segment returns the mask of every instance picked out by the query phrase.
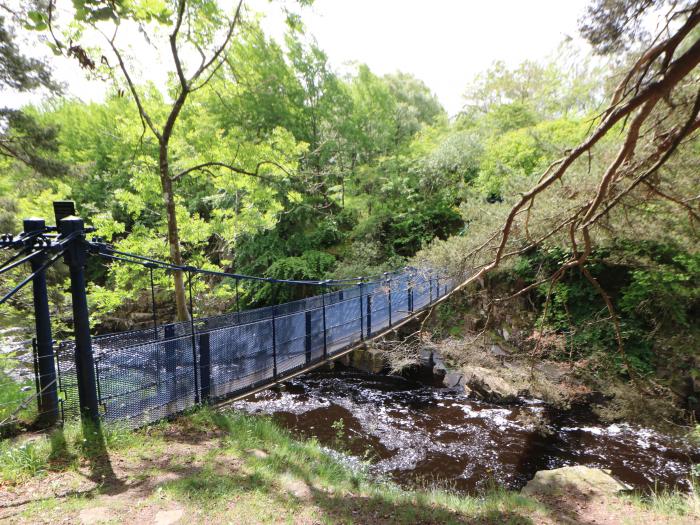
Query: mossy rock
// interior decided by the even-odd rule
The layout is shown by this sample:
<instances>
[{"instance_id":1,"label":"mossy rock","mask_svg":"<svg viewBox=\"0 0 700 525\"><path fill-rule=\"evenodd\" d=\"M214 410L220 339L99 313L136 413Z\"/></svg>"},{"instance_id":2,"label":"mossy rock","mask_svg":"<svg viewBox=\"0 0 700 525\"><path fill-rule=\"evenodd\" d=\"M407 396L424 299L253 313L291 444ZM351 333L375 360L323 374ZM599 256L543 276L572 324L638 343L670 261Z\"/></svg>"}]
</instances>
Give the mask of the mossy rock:
<instances>
[{"instance_id":1,"label":"mossy rock","mask_svg":"<svg viewBox=\"0 0 700 525\"><path fill-rule=\"evenodd\" d=\"M533 496L538 495L546 495L581 494L585 495L596 494L614 495L622 491L629 490L629 487L616 479L611 475L610 471L582 466L573 466L556 469L538 471L521 491L523 495Z\"/></svg>"}]
</instances>

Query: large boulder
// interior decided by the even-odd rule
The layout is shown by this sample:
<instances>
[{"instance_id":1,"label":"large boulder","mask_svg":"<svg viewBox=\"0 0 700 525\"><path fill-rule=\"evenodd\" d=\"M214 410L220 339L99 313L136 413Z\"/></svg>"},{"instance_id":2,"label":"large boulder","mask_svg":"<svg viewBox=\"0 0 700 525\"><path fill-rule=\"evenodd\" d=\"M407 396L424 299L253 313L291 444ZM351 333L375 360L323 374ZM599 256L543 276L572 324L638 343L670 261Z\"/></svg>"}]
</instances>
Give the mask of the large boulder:
<instances>
[{"instance_id":1,"label":"large boulder","mask_svg":"<svg viewBox=\"0 0 700 525\"><path fill-rule=\"evenodd\" d=\"M449 372L444 375L443 381L443 385L449 388L454 388L458 386L461 382L463 378L462 374L458 372Z\"/></svg>"},{"instance_id":2,"label":"large boulder","mask_svg":"<svg viewBox=\"0 0 700 525\"><path fill-rule=\"evenodd\" d=\"M350 358L350 366L357 369L373 374L380 373L386 366L385 354L381 350L374 348L360 348L352 351Z\"/></svg>"},{"instance_id":3,"label":"large boulder","mask_svg":"<svg viewBox=\"0 0 700 525\"><path fill-rule=\"evenodd\" d=\"M513 402L517 400L519 393L517 389L494 371L483 367L471 366L464 369L463 383L467 394L471 397L495 403Z\"/></svg>"},{"instance_id":4,"label":"large boulder","mask_svg":"<svg viewBox=\"0 0 700 525\"><path fill-rule=\"evenodd\" d=\"M613 495L631 488L613 477L609 470L597 469L578 465L549 470L538 471L521 491L523 495L533 496L537 495L554 496L575 493L589 495L596 494Z\"/></svg>"}]
</instances>

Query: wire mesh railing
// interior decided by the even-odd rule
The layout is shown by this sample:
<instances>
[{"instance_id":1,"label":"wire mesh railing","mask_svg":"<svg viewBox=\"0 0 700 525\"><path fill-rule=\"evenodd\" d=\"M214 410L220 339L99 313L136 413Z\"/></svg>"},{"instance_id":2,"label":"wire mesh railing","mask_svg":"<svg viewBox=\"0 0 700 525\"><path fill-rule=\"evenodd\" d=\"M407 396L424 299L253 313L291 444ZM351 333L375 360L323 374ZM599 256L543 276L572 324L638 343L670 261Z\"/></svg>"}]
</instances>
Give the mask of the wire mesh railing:
<instances>
[{"instance_id":1,"label":"wire mesh railing","mask_svg":"<svg viewBox=\"0 0 700 525\"><path fill-rule=\"evenodd\" d=\"M101 416L104 421L120 421L132 426L139 426L171 416L199 403L212 402L243 394L334 357L357 344L399 323L449 292L450 283L433 273L411 270L379 281L365 282L292 302L210 317L195 318L192 322L171 323L152 328L93 337L98 395ZM79 414L75 368L70 366L70 355L76 350L73 341L65 341L58 346L60 389L66 417Z\"/></svg>"},{"instance_id":2,"label":"wire mesh railing","mask_svg":"<svg viewBox=\"0 0 700 525\"><path fill-rule=\"evenodd\" d=\"M58 399L58 405L49 405L41 402L49 389L54 392L58 389L56 376L47 377L41 373L40 360L47 359L53 360L55 356L40 356L37 351L36 339L19 341L13 340L7 341L0 354L0 437L13 434L29 425L39 423L43 421L52 422L62 415L62 400Z\"/></svg>"}]
</instances>

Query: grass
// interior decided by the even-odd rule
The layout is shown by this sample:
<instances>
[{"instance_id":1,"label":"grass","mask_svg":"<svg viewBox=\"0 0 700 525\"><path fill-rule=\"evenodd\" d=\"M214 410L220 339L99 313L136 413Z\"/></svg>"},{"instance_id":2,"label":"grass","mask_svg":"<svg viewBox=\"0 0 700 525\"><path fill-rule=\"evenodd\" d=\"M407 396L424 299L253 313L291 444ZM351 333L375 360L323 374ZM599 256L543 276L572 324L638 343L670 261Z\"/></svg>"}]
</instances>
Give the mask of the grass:
<instances>
[{"instance_id":1,"label":"grass","mask_svg":"<svg viewBox=\"0 0 700 525\"><path fill-rule=\"evenodd\" d=\"M0 440L0 481L13 486L51 471L60 471L75 470L86 462L93 460L100 454L100 448L86 439L78 422L72 422L45 434L23 436L13 439ZM136 432L125 427L112 425L104 427L101 433L106 447L111 453L123 450L133 450L152 451L162 443L151 427L150 432Z\"/></svg>"},{"instance_id":2,"label":"grass","mask_svg":"<svg viewBox=\"0 0 700 525\"><path fill-rule=\"evenodd\" d=\"M697 479L691 479L691 492L689 493L677 490L656 490L649 493L634 492L628 496L632 504L639 509L645 510L661 516L700 516L700 485Z\"/></svg>"},{"instance_id":3,"label":"grass","mask_svg":"<svg viewBox=\"0 0 700 525\"><path fill-rule=\"evenodd\" d=\"M462 523L477 518L492 522L530 523L528 515L542 511L535 501L504 490L495 490L476 498L460 496L436 489L407 491L391 484L372 481L364 468L352 469L329 456L315 440L300 441L267 418L200 408L176 420L136 431L108 426L103 433L105 452L113 464L128 460L134 464L130 472L118 471L116 477L127 479L132 486L148 486L154 480L159 480L136 505L134 496L126 496L123 507L119 507L119 498L111 498L108 505L116 515L154 507L181 507L194 518L222 522L230 521L235 514L235 522L264 523L268 522L375 523ZM21 493L35 482L48 478L55 486L57 478L68 487L87 472L101 452L84 439L78 425L71 424L46 436L0 443L0 493L3 484ZM101 481L87 491L67 491L64 497L37 498L22 506L16 520L30 522L40 517L69 515L96 505L105 494L121 493L107 481Z\"/></svg>"},{"instance_id":4,"label":"grass","mask_svg":"<svg viewBox=\"0 0 700 525\"><path fill-rule=\"evenodd\" d=\"M20 382L16 381L5 372L1 367L4 366L3 359L0 359L0 422L13 416L11 420L21 425L31 422L35 419L37 414L36 399L28 399L35 394L34 384L33 380L27 380ZM13 430L5 423L4 428L0 428L0 436ZM26 403L26 407L22 406Z\"/></svg>"},{"instance_id":5,"label":"grass","mask_svg":"<svg viewBox=\"0 0 700 525\"><path fill-rule=\"evenodd\" d=\"M150 522L158 511L177 509L183 513L183 522L286 523L557 523L547 507L535 500L493 485L485 493L473 497L430 486L409 491L394 484L373 480L363 466L351 468L328 455L316 440L299 440L267 418L202 407L174 420L135 431L113 426L104 429L101 446L85 440L78 425L69 425L50 434L29 439L0 442L0 494L31 495L28 502L10 505L12 520L21 523L60 519L79 522L81 512L99 507L115 522ZM667 495L661 493L653 500L634 499L632 504L645 514L673 512L679 515L691 511L679 494ZM0 520L5 517L0 503Z\"/></svg>"}]
</instances>

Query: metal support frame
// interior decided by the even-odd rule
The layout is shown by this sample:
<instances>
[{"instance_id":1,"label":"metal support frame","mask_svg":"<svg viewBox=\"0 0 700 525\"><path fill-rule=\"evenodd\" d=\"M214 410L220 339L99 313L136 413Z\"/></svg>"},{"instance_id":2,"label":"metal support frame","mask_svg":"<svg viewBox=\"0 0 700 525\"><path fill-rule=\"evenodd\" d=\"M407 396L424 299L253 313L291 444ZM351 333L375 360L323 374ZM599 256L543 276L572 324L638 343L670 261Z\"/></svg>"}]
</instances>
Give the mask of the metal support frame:
<instances>
[{"instance_id":1,"label":"metal support frame","mask_svg":"<svg viewBox=\"0 0 700 525\"><path fill-rule=\"evenodd\" d=\"M177 398L177 351L178 341L175 340L175 328L173 324L167 324L163 326L164 340L163 347L165 355L165 370L167 379L165 380L170 382L171 397L173 400Z\"/></svg>"},{"instance_id":2,"label":"metal support frame","mask_svg":"<svg viewBox=\"0 0 700 525\"><path fill-rule=\"evenodd\" d=\"M70 243L65 255L65 262L69 266L70 274L74 332L75 340L75 359L81 417L84 424L88 422L99 427L100 421L98 403L96 374L93 351L91 341L89 315L86 290L86 284L84 268L86 264L87 256L84 240L84 221L77 217L69 216L61 220L59 226L61 237L66 237L72 234L78 234Z\"/></svg>"},{"instance_id":3,"label":"metal support frame","mask_svg":"<svg viewBox=\"0 0 700 525\"><path fill-rule=\"evenodd\" d=\"M363 297L363 293L364 283L362 277L359 284L360 290L359 302L360 310L360 340L364 340L364 312Z\"/></svg>"},{"instance_id":4,"label":"metal support frame","mask_svg":"<svg viewBox=\"0 0 700 525\"><path fill-rule=\"evenodd\" d=\"M392 324L392 294L391 281L391 277L388 277L388 281L387 279L388 285L388 322L389 328Z\"/></svg>"},{"instance_id":5,"label":"metal support frame","mask_svg":"<svg viewBox=\"0 0 700 525\"><path fill-rule=\"evenodd\" d=\"M322 299L323 321L323 355L325 359L328 355L327 340L326 312L325 296L326 292L326 285L324 282L322 285Z\"/></svg>"},{"instance_id":6,"label":"metal support frame","mask_svg":"<svg viewBox=\"0 0 700 525\"><path fill-rule=\"evenodd\" d=\"M199 355L200 353L199 366L201 383L200 392L200 398L203 403L207 403L210 399L211 383L211 360L210 337L209 332L204 332L199 334Z\"/></svg>"},{"instance_id":7,"label":"metal support frame","mask_svg":"<svg viewBox=\"0 0 700 525\"><path fill-rule=\"evenodd\" d=\"M368 292L366 305L367 311L367 337L371 337L372 327L372 296Z\"/></svg>"},{"instance_id":8,"label":"metal support frame","mask_svg":"<svg viewBox=\"0 0 700 525\"><path fill-rule=\"evenodd\" d=\"M305 360L307 364L311 362L312 356L312 311L308 310L305 313Z\"/></svg>"},{"instance_id":9,"label":"metal support frame","mask_svg":"<svg viewBox=\"0 0 700 525\"><path fill-rule=\"evenodd\" d=\"M276 288L275 283L271 283L272 289L272 332L273 366L273 378L276 379L277 377L277 355L276 332Z\"/></svg>"},{"instance_id":10,"label":"metal support frame","mask_svg":"<svg viewBox=\"0 0 700 525\"><path fill-rule=\"evenodd\" d=\"M41 252L30 259L31 270L35 275L32 282L33 294L33 303L35 315L36 345L36 355L37 395L39 418L43 424L51 425L55 423L59 418L57 381L48 296L45 270L41 270L47 259L46 254ZM31 218L23 221L24 234L46 231L45 219Z\"/></svg>"},{"instance_id":11,"label":"metal support frame","mask_svg":"<svg viewBox=\"0 0 700 525\"><path fill-rule=\"evenodd\" d=\"M199 369L197 355L197 348L195 331L193 306L192 283L192 272L187 270L189 295L190 321L190 330L193 362L194 382L194 404L200 404L200 386Z\"/></svg>"}]
</instances>

